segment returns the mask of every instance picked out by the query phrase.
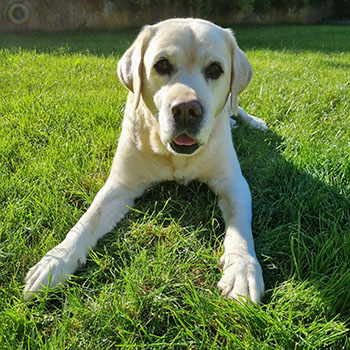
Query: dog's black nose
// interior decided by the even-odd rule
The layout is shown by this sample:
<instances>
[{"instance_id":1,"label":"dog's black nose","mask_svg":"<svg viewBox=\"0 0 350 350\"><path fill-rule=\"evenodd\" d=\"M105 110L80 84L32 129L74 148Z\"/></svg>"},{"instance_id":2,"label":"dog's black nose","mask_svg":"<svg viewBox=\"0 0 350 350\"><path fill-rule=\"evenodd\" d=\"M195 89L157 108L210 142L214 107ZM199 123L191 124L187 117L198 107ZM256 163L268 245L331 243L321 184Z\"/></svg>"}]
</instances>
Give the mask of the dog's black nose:
<instances>
[{"instance_id":1,"label":"dog's black nose","mask_svg":"<svg viewBox=\"0 0 350 350\"><path fill-rule=\"evenodd\" d=\"M197 100L193 100L188 102L183 102L176 104L171 107L171 111L176 123L185 126L190 125L188 124L198 123L203 113L203 109L201 104Z\"/></svg>"}]
</instances>

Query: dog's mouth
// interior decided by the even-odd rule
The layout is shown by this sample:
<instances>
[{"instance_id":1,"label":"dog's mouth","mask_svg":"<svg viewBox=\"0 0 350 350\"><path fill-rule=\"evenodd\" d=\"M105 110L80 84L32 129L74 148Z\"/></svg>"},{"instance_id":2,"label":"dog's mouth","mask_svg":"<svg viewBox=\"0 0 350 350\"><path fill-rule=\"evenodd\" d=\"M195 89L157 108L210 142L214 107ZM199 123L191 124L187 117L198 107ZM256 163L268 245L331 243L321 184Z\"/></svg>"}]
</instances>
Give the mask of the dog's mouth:
<instances>
[{"instance_id":1,"label":"dog's mouth","mask_svg":"<svg viewBox=\"0 0 350 350\"><path fill-rule=\"evenodd\" d=\"M185 133L184 133L173 139L173 140L170 144L171 148L177 153L184 154L191 154L196 151L199 147L199 146L194 139L189 136Z\"/></svg>"}]
</instances>

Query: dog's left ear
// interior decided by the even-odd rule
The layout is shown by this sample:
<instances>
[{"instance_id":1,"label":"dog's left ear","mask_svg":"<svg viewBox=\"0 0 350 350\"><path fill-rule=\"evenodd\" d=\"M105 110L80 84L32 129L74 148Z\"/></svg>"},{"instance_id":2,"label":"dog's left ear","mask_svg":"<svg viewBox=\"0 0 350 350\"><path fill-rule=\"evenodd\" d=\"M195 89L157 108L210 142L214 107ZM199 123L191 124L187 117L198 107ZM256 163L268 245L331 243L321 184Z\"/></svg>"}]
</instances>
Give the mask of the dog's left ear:
<instances>
[{"instance_id":1,"label":"dog's left ear","mask_svg":"<svg viewBox=\"0 0 350 350\"><path fill-rule=\"evenodd\" d=\"M143 57L149 41L153 33L152 26L145 26L140 33L128 50L127 50L119 61L118 66L118 75L120 80L126 88L130 90L134 95L134 100L133 100L135 109L138 107L140 99L142 86L143 66Z\"/></svg>"},{"instance_id":2,"label":"dog's left ear","mask_svg":"<svg viewBox=\"0 0 350 350\"><path fill-rule=\"evenodd\" d=\"M238 96L248 85L252 78L253 72L252 67L243 51L239 48L231 30L227 28L227 32L229 36L229 41L231 49L232 54L231 73L231 98L230 103L232 112L236 115L238 115Z\"/></svg>"}]
</instances>

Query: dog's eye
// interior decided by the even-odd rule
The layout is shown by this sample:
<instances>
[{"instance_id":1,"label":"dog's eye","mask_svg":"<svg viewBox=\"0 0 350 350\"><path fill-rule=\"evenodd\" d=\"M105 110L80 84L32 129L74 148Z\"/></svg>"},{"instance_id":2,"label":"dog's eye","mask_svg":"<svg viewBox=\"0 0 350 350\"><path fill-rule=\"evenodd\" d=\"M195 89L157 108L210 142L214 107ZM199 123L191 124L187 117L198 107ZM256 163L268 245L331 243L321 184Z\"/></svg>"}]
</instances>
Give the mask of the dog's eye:
<instances>
[{"instance_id":1,"label":"dog's eye","mask_svg":"<svg viewBox=\"0 0 350 350\"><path fill-rule=\"evenodd\" d=\"M216 62L214 62L205 68L204 72L206 79L210 79L215 80L219 78L222 75L223 71L223 70L220 64Z\"/></svg>"},{"instance_id":2,"label":"dog's eye","mask_svg":"<svg viewBox=\"0 0 350 350\"><path fill-rule=\"evenodd\" d=\"M166 58L161 58L154 66L155 70L161 75L166 75L170 74L173 70L173 66L171 64Z\"/></svg>"}]
</instances>

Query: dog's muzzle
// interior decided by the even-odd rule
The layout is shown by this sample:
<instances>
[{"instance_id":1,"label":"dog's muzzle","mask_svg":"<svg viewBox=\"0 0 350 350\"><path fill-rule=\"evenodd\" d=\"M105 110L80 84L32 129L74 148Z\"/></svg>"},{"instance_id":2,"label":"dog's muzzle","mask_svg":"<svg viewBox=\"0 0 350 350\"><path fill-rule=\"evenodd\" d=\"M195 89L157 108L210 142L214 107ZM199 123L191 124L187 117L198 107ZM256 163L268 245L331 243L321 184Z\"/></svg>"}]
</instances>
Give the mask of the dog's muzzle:
<instances>
[{"instance_id":1,"label":"dog's muzzle","mask_svg":"<svg viewBox=\"0 0 350 350\"><path fill-rule=\"evenodd\" d=\"M176 131L176 135L170 144L172 150L177 153L184 154L191 154L195 152L199 147L199 146L195 139L195 135L198 134L201 127L203 116L203 108L201 104L197 100L193 100L188 102L174 103L171 107L171 113L173 117Z\"/></svg>"}]
</instances>

